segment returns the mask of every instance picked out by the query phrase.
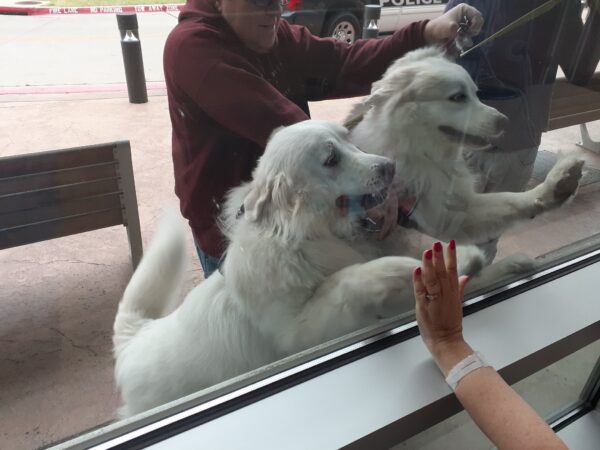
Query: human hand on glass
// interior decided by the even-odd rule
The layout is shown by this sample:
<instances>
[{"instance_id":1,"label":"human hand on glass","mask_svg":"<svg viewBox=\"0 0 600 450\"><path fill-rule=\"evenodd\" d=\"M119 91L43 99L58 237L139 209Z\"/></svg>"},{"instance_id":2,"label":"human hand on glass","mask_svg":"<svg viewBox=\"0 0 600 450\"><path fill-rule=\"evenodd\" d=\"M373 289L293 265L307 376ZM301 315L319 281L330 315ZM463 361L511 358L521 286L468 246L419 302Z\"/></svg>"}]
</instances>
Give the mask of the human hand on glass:
<instances>
[{"instance_id":1,"label":"human hand on glass","mask_svg":"<svg viewBox=\"0 0 600 450\"><path fill-rule=\"evenodd\" d=\"M423 253L422 266L413 271L413 282L416 301L416 316L421 336L439 368L446 378L452 369L474 353L472 348L463 340L462 329L462 303L464 290L468 277L458 277L455 242L451 241L447 249L445 258L441 243L434 244L433 248ZM556 449L568 449L565 445L545 422L502 378L493 368L486 365L479 365L459 377L453 388L456 396L474 421L497 448L513 448L524 449L533 448Z\"/></svg>"},{"instance_id":2,"label":"human hand on glass","mask_svg":"<svg viewBox=\"0 0 600 450\"><path fill-rule=\"evenodd\" d=\"M462 46L467 47L471 37L480 33L484 23L483 17L477 9L467 4L461 3L443 14L427 23L425 28L424 35L426 42L431 45L438 44L445 45L457 42Z\"/></svg>"},{"instance_id":3,"label":"human hand on glass","mask_svg":"<svg viewBox=\"0 0 600 450\"><path fill-rule=\"evenodd\" d=\"M445 375L451 368L452 364L446 364L444 359L452 355L454 360L457 353L468 355L471 350L464 341L462 331L462 302L468 277L464 276L459 278L457 272L456 242L451 241L447 248L445 258L442 244L438 242L434 244L432 248L423 253L422 266L417 268L413 271L413 284L416 301L416 317L422 339L438 365Z\"/></svg>"}]
</instances>

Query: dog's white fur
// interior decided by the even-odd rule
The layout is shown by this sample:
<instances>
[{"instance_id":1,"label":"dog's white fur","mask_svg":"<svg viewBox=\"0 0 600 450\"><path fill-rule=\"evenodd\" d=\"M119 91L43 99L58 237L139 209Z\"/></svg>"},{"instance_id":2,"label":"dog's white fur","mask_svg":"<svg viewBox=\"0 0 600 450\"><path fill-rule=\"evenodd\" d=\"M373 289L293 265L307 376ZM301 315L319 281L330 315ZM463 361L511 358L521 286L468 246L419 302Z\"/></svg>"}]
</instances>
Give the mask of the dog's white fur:
<instances>
[{"instance_id":1,"label":"dog's white fur","mask_svg":"<svg viewBox=\"0 0 600 450\"><path fill-rule=\"evenodd\" d=\"M380 81L374 83L371 94L353 108L345 124L351 128L350 140L364 151L389 157L396 161L395 190L401 195L414 195L419 200L410 218L412 226L429 236L442 240L454 239L461 243L482 243L497 238L510 227L522 220L530 219L543 212L558 206L575 194L584 162L571 157L560 159L551 170L544 183L527 192L478 194L474 189L474 177L469 171L462 155L463 149L476 150L502 133L507 118L494 109L481 103L476 95L477 87L463 68L447 59L439 49L429 48L411 52L390 66Z\"/></svg>"},{"instance_id":2,"label":"dog's white fur","mask_svg":"<svg viewBox=\"0 0 600 450\"><path fill-rule=\"evenodd\" d=\"M156 316L176 289L183 270L184 232L175 219L162 226L125 291L114 325L115 375L124 403L121 414L128 416L210 386L278 359L413 308L411 274L418 261L407 257L388 257L371 260L372 255L359 253L353 246L358 234L352 214L341 214L335 204L340 196L379 192L392 182L394 162L384 157L363 153L347 141L347 130L339 125L316 121L306 121L275 132L249 183L233 189L226 203L224 227L230 241L222 269L194 288L174 312L160 319ZM337 161L332 168L326 162Z\"/></svg>"}]
</instances>

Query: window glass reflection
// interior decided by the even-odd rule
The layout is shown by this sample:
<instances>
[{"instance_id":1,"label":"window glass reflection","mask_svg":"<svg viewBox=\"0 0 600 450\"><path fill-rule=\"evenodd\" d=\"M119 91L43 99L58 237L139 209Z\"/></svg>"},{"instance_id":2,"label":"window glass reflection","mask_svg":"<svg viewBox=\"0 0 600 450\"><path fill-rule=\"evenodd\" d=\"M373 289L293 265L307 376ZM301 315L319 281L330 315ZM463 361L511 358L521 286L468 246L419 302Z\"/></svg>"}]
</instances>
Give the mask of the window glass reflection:
<instances>
[{"instance_id":1,"label":"window glass reflection","mask_svg":"<svg viewBox=\"0 0 600 450\"><path fill-rule=\"evenodd\" d=\"M7 399L0 407L10 416L5 437L17 447L41 446L124 416L131 416L345 335L401 317L407 321L414 306L411 278L424 250L437 241L457 242L460 274L471 274L470 291L525 275L557 258L594 244L598 232L600 165L597 148L600 134L598 63L599 2L560 1L519 27L487 42L483 41L545 1L428 2L439 8L410 18L393 16L390 2L382 2L381 39L359 40L362 11L326 11L319 26L305 18L310 2L243 0L191 0L179 15L160 23L165 13L138 15L150 102L140 105L128 104L118 44L106 66L117 67L118 77L104 76L97 62L79 57L51 67L37 49L47 40L49 54L83 25L100 34L108 22L98 17L1 16L6 63L16 72L3 82L2 118L9 131L1 138L0 157L129 139L146 260L132 278L126 231L112 227L20 247L5 245L0 255L4 279L0 327L6 364L0 369ZM34 208L14 199L15 173L0 171L0 238L9 241L17 230L12 212ZM59 425L50 410L76 411ZM35 35L36 26L56 26L59 34ZM102 47L104 40L81 35L89 49ZM84 203L103 209L96 193L90 193ZM171 205L171 214L160 226L163 208ZM14 41L18 29L27 29L26 38ZM74 68L66 73L54 72L57 66ZM88 71L77 79L76 67Z\"/></svg>"}]
</instances>

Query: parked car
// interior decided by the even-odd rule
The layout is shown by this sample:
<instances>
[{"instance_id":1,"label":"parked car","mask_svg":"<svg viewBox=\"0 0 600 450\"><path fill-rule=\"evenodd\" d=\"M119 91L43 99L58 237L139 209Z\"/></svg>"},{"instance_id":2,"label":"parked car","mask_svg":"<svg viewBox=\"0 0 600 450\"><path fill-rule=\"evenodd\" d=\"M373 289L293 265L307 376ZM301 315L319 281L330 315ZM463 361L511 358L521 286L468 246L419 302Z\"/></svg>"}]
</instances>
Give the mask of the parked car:
<instances>
[{"instance_id":1,"label":"parked car","mask_svg":"<svg viewBox=\"0 0 600 450\"><path fill-rule=\"evenodd\" d=\"M294 24L304 25L315 35L326 37L331 36L348 43L352 43L362 35L363 15L365 4L378 4L382 6L381 18L378 23L381 34L390 33L412 22L436 17L442 13L448 0L290 0L283 12L283 18Z\"/></svg>"}]
</instances>

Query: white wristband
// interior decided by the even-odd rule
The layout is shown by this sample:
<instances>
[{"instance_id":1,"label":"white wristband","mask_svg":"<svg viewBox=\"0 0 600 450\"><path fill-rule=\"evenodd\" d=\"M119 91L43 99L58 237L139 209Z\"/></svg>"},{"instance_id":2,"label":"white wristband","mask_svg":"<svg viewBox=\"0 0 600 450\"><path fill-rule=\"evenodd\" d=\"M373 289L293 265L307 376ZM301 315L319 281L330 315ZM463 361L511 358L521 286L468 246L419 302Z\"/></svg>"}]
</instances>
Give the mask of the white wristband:
<instances>
[{"instance_id":1,"label":"white wristband","mask_svg":"<svg viewBox=\"0 0 600 450\"><path fill-rule=\"evenodd\" d=\"M492 367L485 359L481 353L475 352L465 358L454 366L448 374L446 381L453 391L455 390L460 380L465 376L475 370L482 367Z\"/></svg>"}]
</instances>

